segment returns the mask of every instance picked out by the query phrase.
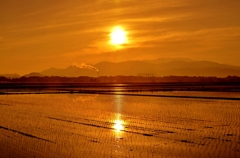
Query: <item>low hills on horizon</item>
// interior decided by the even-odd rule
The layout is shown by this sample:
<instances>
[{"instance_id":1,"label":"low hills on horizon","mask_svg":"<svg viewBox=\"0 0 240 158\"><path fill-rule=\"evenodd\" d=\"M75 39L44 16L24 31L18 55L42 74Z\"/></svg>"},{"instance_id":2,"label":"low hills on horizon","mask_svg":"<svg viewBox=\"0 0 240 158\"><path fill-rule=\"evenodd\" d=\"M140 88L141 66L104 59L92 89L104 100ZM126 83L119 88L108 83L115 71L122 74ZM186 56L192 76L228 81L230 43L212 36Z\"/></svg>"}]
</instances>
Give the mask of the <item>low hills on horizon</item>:
<instances>
[{"instance_id":1,"label":"low hills on horizon","mask_svg":"<svg viewBox=\"0 0 240 158\"><path fill-rule=\"evenodd\" d=\"M206 61L194 61L190 59L184 58L158 58L160 59L152 60L134 61L116 62L118 63L104 61L93 65L89 65L85 64L80 66L74 65L68 67L64 69L56 68L52 68L45 70L41 72L34 72L24 75L24 77L39 76L37 77L52 76L71 77L88 76L92 77L105 76L141 76L148 77L153 76L157 77L168 76L212 76L219 77L236 76L240 76L240 66L236 66L225 64L220 64L216 62ZM17 78L22 76L16 74L7 74L3 75L0 75L9 78Z\"/></svg>"}]
</instances>

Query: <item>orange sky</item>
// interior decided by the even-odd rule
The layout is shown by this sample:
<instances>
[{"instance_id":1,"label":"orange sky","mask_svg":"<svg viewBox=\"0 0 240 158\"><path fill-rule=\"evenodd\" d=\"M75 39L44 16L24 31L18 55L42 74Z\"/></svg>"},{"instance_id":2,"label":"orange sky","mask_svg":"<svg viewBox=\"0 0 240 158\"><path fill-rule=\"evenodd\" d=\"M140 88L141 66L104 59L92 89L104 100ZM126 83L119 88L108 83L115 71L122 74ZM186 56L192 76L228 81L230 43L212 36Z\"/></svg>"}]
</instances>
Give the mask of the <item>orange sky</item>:
<instances>
[{"instance_id":1,"label":"orange sky","mask_svg":"<svg viewBox=\"0 0 240 158\"><path fill-rule=\"evenodd\" d=\"M94 64L101 61L115 61L138 60L162 58L189 58L195 60L207 60L236 65L240 65L240 1L238 0L128 0L73 0L69 1L63 0L0 0L0 74L9 73L18 73L22 75L34 71L41 71L51 67L64 68L75 63L87 63ZM121 26L128 34L128 43L120 47L109 44L109 35L114 26Z\"/></svg>"}]
</instances>

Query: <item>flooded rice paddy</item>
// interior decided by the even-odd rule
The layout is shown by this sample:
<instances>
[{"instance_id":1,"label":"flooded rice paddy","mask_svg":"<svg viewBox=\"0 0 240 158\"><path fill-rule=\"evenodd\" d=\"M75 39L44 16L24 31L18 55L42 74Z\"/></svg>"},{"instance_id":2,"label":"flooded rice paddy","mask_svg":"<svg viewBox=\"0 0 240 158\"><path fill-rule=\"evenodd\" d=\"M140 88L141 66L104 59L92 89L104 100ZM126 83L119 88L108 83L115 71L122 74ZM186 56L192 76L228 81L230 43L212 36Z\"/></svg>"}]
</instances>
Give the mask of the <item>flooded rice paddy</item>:
<instances>
[{"instance_id":1,"label":"flooded rice paddy","mask_svg":"<svg viewBox=\"0 0 240 158\"><path fill-rule=\"evenodd\" d=\"M195 92L166 92L152 93L131 93L135 95L124 95L120 93L114 94L27 94L0 95L0 157L47 157L51 158L56 157L71 157L75 158L82 157L240 157L240 101L233 99L224 99L226 97L235 98L240 98L239 93L231 93L211 92L207 93ZM174 96L195 96L192 98L162 97L159 95ZM223 99L205 98L195 98L196 96L205 97L222 97Z\"/></svg>"}]
</instances>

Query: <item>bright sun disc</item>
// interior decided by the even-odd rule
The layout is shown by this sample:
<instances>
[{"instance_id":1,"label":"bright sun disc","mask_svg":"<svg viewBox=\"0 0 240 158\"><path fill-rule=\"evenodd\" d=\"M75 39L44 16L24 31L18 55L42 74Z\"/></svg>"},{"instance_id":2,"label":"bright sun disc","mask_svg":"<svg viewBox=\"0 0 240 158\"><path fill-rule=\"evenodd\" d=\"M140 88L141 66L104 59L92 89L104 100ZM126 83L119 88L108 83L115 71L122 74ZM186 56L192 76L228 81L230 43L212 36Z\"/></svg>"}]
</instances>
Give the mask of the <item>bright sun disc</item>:
<instances>
[{"instance_id":1,"label":"bright sun disc","mask_svg":"<svg viewBox=\"0 0 240 158\"><path fill-rule=\"evenodd\" d=\"M127 40L126 33L121 27L115 27L110 35L111 37L111 43L116 45L120 45L126 43Z\"/></svg>"}]
</instances>

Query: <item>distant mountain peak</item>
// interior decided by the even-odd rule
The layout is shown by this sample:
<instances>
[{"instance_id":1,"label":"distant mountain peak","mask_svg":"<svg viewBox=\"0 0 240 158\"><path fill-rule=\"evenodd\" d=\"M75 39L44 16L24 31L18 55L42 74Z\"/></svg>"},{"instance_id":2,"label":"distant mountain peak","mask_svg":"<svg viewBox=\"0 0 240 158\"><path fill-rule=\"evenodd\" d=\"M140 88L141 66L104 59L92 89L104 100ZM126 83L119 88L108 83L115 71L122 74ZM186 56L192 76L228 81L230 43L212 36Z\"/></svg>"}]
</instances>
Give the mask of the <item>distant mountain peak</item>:
<instances>
[{"instance_id":1,"label":"distant mountain peak","mask_svg":"<svg viewBox=\"0 0 240 158\"><path fill-rule=\"evenodd\" d=\"M41 73L46 76L60 76L71 77L88 76L96 77L97 75L96 70L98 70L94 67L90 65L85 64L81 64L80 66L76 64L72 64L74 65L71 65L64 69L57 68L53 68L42 71ZM93 71L94 70L96 71Z\"/></svg>"},{"instance_id":2,"label":"distant mountain peak","mask_svg":"<svg viewBox=\"0 0 240 158\"><path fill-rule=\"evenodd\" d=\"M24 77L43 77L45 75L40 74L42 73L36 72L32 72L23 76Z\"/></svg>"},{"instance_id":3,"label":"distant mountain peak","mask_svg":"<svg viewBox=\"0 0 240 158\"><path fill-rule=\"evenodd\" d=\"M157 58L159 59L149 60L142 60L145 62L151 63L155 64L166 63L173 61L181 61L190 62L194 61L188 58Z\"/></svg>"},{"instance_id":4,"label":"distant mountain peak","mask_svg":"<svg viewBox=\"0 0 240 158\"><path fill-rule=\"evenodd\" d=\"M22 77L18 74L14 73L15 74L0 74L0 78L2 75L2 77L11 78L17 78Z\"/></svg>"}]
</instances>

